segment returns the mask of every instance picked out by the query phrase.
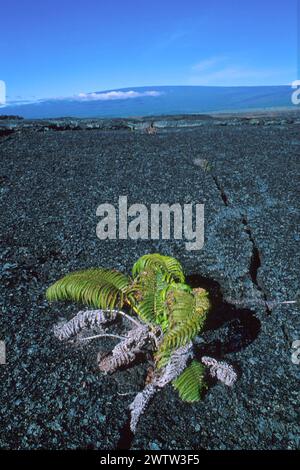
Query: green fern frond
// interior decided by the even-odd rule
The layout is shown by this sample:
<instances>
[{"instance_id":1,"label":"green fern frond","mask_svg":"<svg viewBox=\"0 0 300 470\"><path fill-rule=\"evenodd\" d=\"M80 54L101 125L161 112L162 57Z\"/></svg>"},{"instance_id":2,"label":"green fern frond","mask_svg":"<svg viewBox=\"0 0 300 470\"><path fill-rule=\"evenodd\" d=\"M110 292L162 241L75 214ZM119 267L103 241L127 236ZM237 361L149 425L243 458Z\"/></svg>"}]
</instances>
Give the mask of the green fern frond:
<instances>
[{"instance_id":1,"label":"green fern frond","mask_svg":"<svg viewBox=\"0 0 300 470\"><path fill-rule=\"evenodd\" d=\"M184 401L192 403L201 400L201 394L206 385L204 381L205 368L202 364L195 360L182 372L182 373L179 377L172 382L174 388L178 391L180 398Z\"/></svg>"},{"instance_id":2,"label":"green fern frond","mask_svg":"<svg viewBox=\"0 0 300 470\"><path fill-rule=\"evenodd\" d=\"M197 312L201 315L203 314L207 314L211 306L209 295L208 291L202 288L194 288L192 291L195 298L195 308Z\"/></svg>"},{"instance_id":3,"label":"green fern frond","mask_svg":"<svg viewBox=\"0 0 300 470\"><path fill-rule=\"evenodd\" d=\"M174 293L174 300L171 312L170 313L170 327L166 334L158 352L158 357L161 357L161 352L177 348L183 346L193 339L203 328L210 305L207 292L203 289L194 289L192 293L180 291ZM176 317L177 322L174 321Z\"/></svg>"},{"instance_id":4,"label":"green fern frond","mask_svg":"<svg viewBox=\"0 0 300 470\"><path fill-rule=\"evenodd\" d=\"M132 271L134 277L138 276L143 271L151 269L155 271L161 271L165 275L165 279L169 282L173 280L181 282L184 282L184 277L183 270L181 265L175 258L158 254L159 253L149 254L140 257L134 265Z\"/></svg>"},{"instance_id":5,"label":"green fern frond","mask_svg":"<svg viewBox=\"0 0 300 470\"><path fill-rule=\"evenodd\" d=\"M148 293L144 294L143 298L138 305L137 310L137 312L141 319L145 321L146 323L150 323L154 324L155 322L155 299L156 293L154 292L146 292Z\"/></svg>"},{"instance_id":6,"label":"green fern frond","mask_svg":"<svg viewBox=\"0 0 300 470\"><path fill-rule=\"evenodd\" d=\"M166 299L169 311L170 321L170 325L181 323L187 320L192 313L194 308L194 304L195 300L193 294L191 293L191 289L182 288L182 284L178 287L176 286L169 289Z\"/></svg>"},{"instance_id":7,"label":"green fern frond","mask_svg":"<svg viewBox=\"0 0 300 470\"><path fill-rule=\"evenodd\" d=\"M201 329L204 323L205 319L194 312L187 320L178 324L168 331L165 336L162 344L160 349L164 350L171 349L176 349L180 347L185 345L194 338Z\"/></svg>"},{"instance_id":8,"label":"green fern frond","mask_svg":"<svg viewBox=\"0 0 300 470\"><path fill-rule=\"evenodd\" d=\"M168 285L163 274L159 271L157 272L149 269L142 272L134 282L131 291L133 295L135 295L137 301L136 306L136 311L142 319L154 324L159 324L163 329L165 331L168 325L166 307L163 293Z\"/></svg>"},{"instance_id":9,"label":"green fern frond","mask_svg":"<svg viewBox=\"0 0 300 470\"><path fill-rule=\"evenodd\" d=\"M155 355L156 368L160 369L166 366L170 360L170 359L172 352L171 350L163 350L159 349Z\"/></svg>"},{"instance_id":10,"label":"green fern frond","mask_svg":"<svg viewBox=\"0 0 300 470\"><path fill-rule=\"evenodd\" d=\"M130 283L130 279L125 275L117 271L108 270L99 268L92 268L87 270L71 273L59 280L49 287L46 293L47 299L51 301L62 300L69 300L78 302L98 308L109 309L118 306L120 307L124 304L126 292Z\"/></svg>"}]
</instances>

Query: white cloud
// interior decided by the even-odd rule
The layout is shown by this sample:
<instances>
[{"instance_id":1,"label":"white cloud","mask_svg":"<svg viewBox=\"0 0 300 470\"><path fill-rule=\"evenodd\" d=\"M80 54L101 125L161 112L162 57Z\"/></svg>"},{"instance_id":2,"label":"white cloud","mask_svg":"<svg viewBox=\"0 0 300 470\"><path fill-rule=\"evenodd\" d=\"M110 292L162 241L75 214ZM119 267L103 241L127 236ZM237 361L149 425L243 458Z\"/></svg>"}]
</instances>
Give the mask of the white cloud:
<instances>
[{"instance_id":1,"label":"white cloud","mask_svg":"<svg viewBox=\"0 0 300 470\"><path fill-rule=\"evenodd\" d=\"M98 93L80 93L79 95L72 97L73 100L86 101L100 101L119 100L123 100L149 96L152 97L160 96L162 94L157 91L151 90L143 92L139 92L131 90L132 91L113 91Z\"/></svg>"},{"instance_id":2,"label":"white cloud","mask_svg":"<svg viewBox=\"0 0 300 470\"><path fill-rule=\"evenodd\" d=\"M26 100L21 98L13 100L9 100L6 102L6 106L14 106L26 104L41 104L45 102L45 101L50 102L58 100L59 101L67 100L68 101L103 101L120 100L124 100L142 97L155 97L159 96L163 94L163 92L159 92L154 90L150 90L141 92L132 90L128 91L114 91L94 93L81 93L77 95L65 97L63 96L54 98L44 99L38 99Z\"/></svg>"}]
</instances>

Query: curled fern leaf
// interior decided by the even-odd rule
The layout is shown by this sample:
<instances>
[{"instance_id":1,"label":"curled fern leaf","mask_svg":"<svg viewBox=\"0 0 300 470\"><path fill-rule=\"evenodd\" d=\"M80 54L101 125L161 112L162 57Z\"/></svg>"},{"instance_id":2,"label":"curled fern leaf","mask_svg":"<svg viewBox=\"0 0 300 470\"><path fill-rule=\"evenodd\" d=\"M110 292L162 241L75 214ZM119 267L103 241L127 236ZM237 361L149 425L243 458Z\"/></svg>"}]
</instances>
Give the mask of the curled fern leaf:
<instances>
[{"instance_id":1,"label":"curled fern leaf","mask_svg":"<svg viewBox=\"0 0 300 470\"><path fill-rule=\"evenodd\" d=\"M195 402L200 400L203 389L207 387L204 381L205 368L202 364L195 360L193 360L189 366L183 371L179 377L172 382L174 387L178 392L180 397L183 401L190 402Z\"/></svg>"},{"instance_id":2,"label":"curled fern leaf","mask_svg":"<svg viewBox=\"0 0 300 470\"><path fill-rule=\"evenodd\" d=\"M166 334L161 347L162 350L171 349L175 349L182 346L186 344L194 338L201 329L204 323L205 318L201 316L194 312L189 317L186 321L182 322L171 329Z\"/></svg>"},{"instance_id":3,"label":"curled fern leaf","mask_svg":"<svg viewBox=\"0 0 300 470\"><path fill-rule=\"evenodd\" d=\"M177 285L173 285L168 291L166 297L166 302L168 307L170 320L170 325L181 323L187 320L194 308L194 298L189 287L183 284L179 284Z\"/></svg>"},{"instance_id":4,"label":"curled fern leaf","mask_svg":"<svg viewBox=\"0 0 300 470\"><path fill-rule=\"evenodd\" d=\"M200 315L208 312L211 306L209 298L209 292L202 288L195 288L193 289L193 293L195 300L195 308L196 310Z\"/></svg>"},{"instance_id":5,"label":"curled fern leaf","mask_svg":"<svg viewBox=\"0 0 300 470\"><path fill-rule=\"evenodd\" d=\"M154 271L148 268L141 273L134 281L132 286L129 292L136 298L136 313L146 322L160 325L164 331L167 327L167 315L164 294L164 292L168 284L163 273L159 271Z\"/></svg>"},{"instance_id":6,"label":"curled fern leaf","mask_svg":"<svg viewBox=\"0 0 300 470\"><path fill-rule=\"evenodd\" d=\"M158 352L158 358L163 355L161 353L171 349L175 349L179 347L183 346L193 339L203 328L206 318L207 313L210 307L210 303L208 297L208 293L203 289L194 289L192 293L183 291L180 293L178 292L174 294L174 300L173 310L170 314L174 320L166 334Z\"/></svg>"},{"instance_id":7,"label":"curled fern leaf","mask_svg":"<svg viewBox=\"0 0 300 470\"><path fill-rule=\"evenodd\" d=\"M163 273L167 281L169 282L173 280L175 281L184 282L184 275L183 270L181 265L175 258L167 256L161 255L156 253L154 254L148 254L141 257L139 259L134 265L132 271L134 277L138 276L142 271L151 269L155 271L159 271Z\"/></svg>"},{"instance_id":8,"label":"curled fern leaf","mask_svg":"<svg viewBox=\"0 0 300 470\"><path fill-rule=\"evenodd\" d=\"M150 291L146 293L145 293L143 297L143 300L139 303L137 312L141 319L148 323L155 323L155 302L156 292L154 291Z\"/></svg>"},{"instance_id":9,"label":"curled fern leaf","mask_svg":"<svg viewBox=\"0 0 300 470\"><path fill-rule=\"evenodd\" d=\"M46 293L47 299L51 301L62 300L69 300L89 305L97 308L110 309L117 306L121 307L124 303L125 299L125 294L130 282L129 278L125 275L117 271L92 268L87 270L71 273L59 280L49 287Z\"/></svg>"}]
</instances>

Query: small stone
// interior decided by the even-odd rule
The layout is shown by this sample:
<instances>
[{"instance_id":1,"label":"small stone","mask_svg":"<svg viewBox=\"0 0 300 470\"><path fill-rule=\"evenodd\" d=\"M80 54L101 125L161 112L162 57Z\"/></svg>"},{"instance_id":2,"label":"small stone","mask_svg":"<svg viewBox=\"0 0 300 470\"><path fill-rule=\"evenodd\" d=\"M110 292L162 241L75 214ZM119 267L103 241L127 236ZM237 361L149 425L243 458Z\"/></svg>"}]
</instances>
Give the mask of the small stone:
<instances>
[{"instance_id":1,"label":"small stone","mask_svg":"<svg viewBox=\"0 0 300 470\"><path fill-rule=\"evenodd\" d=\"M155 442L150 442L149 447L150 450L160 450L160 446L154 441Z\"/></svg>"}]
</instances>

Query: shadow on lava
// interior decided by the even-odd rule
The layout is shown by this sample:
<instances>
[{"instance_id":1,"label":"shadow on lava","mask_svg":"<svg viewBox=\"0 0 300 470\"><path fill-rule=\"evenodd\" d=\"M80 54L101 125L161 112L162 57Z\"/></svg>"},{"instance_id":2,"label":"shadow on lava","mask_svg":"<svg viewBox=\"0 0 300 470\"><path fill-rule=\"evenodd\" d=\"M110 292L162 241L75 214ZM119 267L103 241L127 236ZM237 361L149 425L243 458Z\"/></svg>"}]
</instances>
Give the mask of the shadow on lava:
<instances>
[{"instance_id":1,"label":"shadow on lava","mask_svg":"<svg viewBox=\"0 0 300 470\"><path fill-rule=\"evenodd\" d=\"M217 282L197 274L187 276L186 281L192 288L203 287L209 292L212 305L206 324L205 328L200 338L203 342L195 344L195 356L200 361L202 356L207 355L219 359L223 358L226 354L236 352L242 350L254 341L258 335L260 331L261 324L254 311L246 308L239 309L234 305L224 301L220 286ZM120 438L116 449L130 449L134 436L130 429L130 417L120 431ZM207 388L202 393L202 400L211 388L217 384L217 379L210 376L206 369L205 376L205 381ZM234 363L234 368L240 378L241 370L238 364ZM226 359L226 362L233 362Z\"/></svg>"},{"instance_id":2,"label":"shadow on lava","mask_svg":"<svg viewBox=\"0 0 300 470\"><path fill-rule=\"evenodd\" d=\"M212 307L207 319L204 331L201 335L203 342L198 343L196 347L196 356L200 358L204 355L212 356L219 359L229 353L237 352L243 349L253 342L259 334L261 326L259 319L255 316L255 312L247 308L238 308L234 305L224 301L219 283L215 281L197 274L193 274L187 277L186 282L193 287L204 287L209 293Z\"/></svg>"}]
</instances>

